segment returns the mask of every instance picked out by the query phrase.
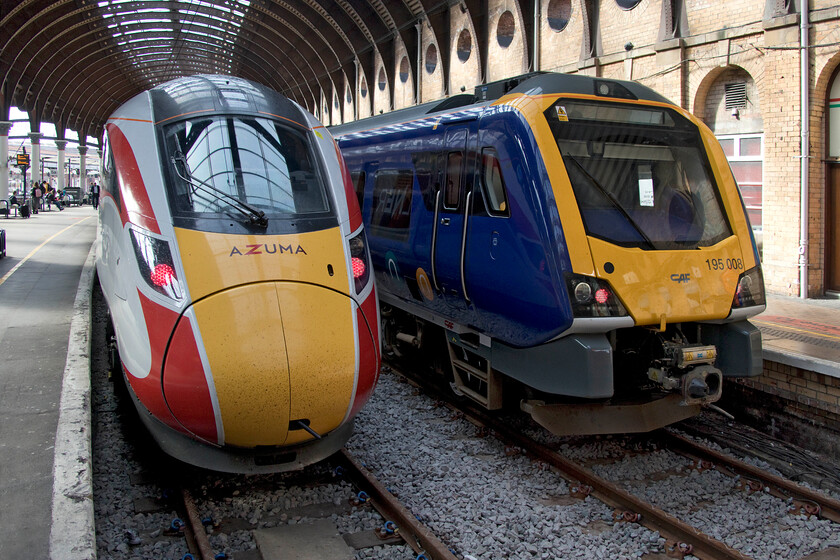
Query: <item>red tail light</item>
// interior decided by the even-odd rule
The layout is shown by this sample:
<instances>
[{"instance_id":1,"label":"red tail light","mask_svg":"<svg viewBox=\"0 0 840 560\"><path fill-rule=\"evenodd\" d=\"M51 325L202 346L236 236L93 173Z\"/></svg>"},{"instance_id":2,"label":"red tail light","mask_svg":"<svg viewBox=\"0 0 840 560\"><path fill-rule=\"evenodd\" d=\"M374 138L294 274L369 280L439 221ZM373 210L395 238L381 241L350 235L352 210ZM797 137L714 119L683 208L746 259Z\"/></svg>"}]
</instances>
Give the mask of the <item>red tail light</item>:
<instances>
[{"instance_id":1,"label":"red tail light","mask_svg":"<svg viewBox=\"0 0 840 560\"><path fill-rule=\"evenodd\" d=\"M170 247L167 241L139 231L133 228L130 230L132 243L140 273L146 283L159 293L176 300L183 298L183 291L175 269Z\"/></svg>"},{"instance_id":2,"label":"red tail light","mask_svg":"<svg viewBox=\"0 0 840 560\"><path fill-rule=\"evenodd\" d=\"M161 287L170 285L176 278L174 269L169 264L156 264L151 273L151 279L154 285Z\"/></svg>"},{"instance_id":3,"label":"red tail light","mask_svg":"<svg viewBox=\"0 0 840 560\"><path fill-rule=\"evenodd\" d=\"M356 295L360 294L364 289L370 279L369 258L364 231L361 228L356 236L349 239L349 245L351 257L351 263Z\"/></svg>"},{"instance_id":4,"label":"red tail light","mask_svg":"<svg viewBox=\"0 0 840 560\"><path fill-rule=\"evenodd\" d=\"M609 299L610 294L608 290L604 288L599 288L601 289L596 290L594 298L597 303L602 304L606 304Z\"/></svg>"},{"instance_id":5,"label":"red tail light","mask_svg":"<svg viewBox=\"0 0 840 560\"><path fill-rule=\"evenodd\" d=\"M352 267L354 279L358 279L363 277L366 271L366 266L363 260L357 257L352 257Z\"/></svg>"}]
</instances>

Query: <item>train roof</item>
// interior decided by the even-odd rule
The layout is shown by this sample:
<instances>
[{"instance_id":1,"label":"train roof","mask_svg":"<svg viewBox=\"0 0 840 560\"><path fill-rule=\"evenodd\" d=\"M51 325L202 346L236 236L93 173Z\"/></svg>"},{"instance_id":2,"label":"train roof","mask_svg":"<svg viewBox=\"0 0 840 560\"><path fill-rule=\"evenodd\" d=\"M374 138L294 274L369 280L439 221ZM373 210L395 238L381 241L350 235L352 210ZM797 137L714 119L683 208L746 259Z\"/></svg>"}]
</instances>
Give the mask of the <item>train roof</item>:
<instances>
[{"instance_id":1,"label":"train roof","mask_svg":"<svg viewBox=\"0 0 840 560\"><path fill-rule=\"evenodd\" d=\"M363 119L349 123L330 127L331 133L336 136L408 122L446 112L452 112L456 109L473 109L487 106L508 93L520 93L529 95L560 94L582 94L624 99L653 101L672 104L669 100L650 88L636 82L592 77L583 75L542 72L535 72L482 85L475 88L475 93L466 93L435 101Z\"/></svg>"},{"instance_id":2,"label":"train roof","mask_svg":"<svg viewBox=\"0 0 840 560\"><path fill-rule=\"evenodd\" d=\"M305 127L307 122L302 110L298 105L279 93L263 85L240 78L222 75L194 75L169 81L150 90L154 119L157 123L192 113L207 111L211 112L256 114L265 113L287 118Z\"/></svg>"},{"instance_id":3,"label":"train roof","mask_svg":"<svg viewBox=\"0 0 840 560\"><path fill-rule=\"evenodd\" d=\"M624 99L653 101L672 104L669 100L652 89L637 82L593 77L577 74L543 73L539 72L512 79L518 82L504 93L520 93L530 95L553 94L582 94Z\"/></svg>"}]
</instances>

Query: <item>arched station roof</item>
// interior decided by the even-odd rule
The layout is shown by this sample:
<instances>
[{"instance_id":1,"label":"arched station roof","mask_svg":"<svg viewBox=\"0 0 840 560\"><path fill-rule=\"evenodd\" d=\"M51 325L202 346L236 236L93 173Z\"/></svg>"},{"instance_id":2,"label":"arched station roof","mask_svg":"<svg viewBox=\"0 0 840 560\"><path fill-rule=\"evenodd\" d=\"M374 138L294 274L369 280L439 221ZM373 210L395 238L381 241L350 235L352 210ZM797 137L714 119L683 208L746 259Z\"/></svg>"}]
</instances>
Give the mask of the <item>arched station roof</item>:
<instances>
[{"instance_id":1,"label":"arched station roof","mask_svg":"<svg viewBox=\"0 0 840 560\"><path fill-rule=\"evenodd\" d=\"M0 14L0 120L7 120L12 105L27 112L33 125L53 121L61 139L66 128L99 138L106 119L118 106L140 92L177 77L199 73L217 73L238 76L267 85L315 111L324 93L330 95L346 76L356 76L356 63L371 80L377 54L384 62L393 64L393 42L399 38L413 55L417 44L415 25L424 21L433 31L447 29L446 17L451 6L460 3L444 0L2 0Z\"/></svg>"}]
</instances>

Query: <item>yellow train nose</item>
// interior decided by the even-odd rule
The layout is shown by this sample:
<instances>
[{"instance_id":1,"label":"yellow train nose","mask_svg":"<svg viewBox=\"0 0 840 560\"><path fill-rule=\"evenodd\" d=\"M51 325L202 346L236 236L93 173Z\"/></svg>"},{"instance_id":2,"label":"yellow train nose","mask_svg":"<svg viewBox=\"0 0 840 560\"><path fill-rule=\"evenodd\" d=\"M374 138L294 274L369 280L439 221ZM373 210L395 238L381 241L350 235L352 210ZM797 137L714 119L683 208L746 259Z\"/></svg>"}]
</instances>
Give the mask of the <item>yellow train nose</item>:
<instances>
[{"instance_id":1,"label":"yellow train nose","mask_svg":"<svg viewBox=\"0 0 840 560\"><path fill-rule=\"evenodd\" d=\"M318 434L324 434L338 427L346 417L354 391L357 365L354 329L354 303L348 296L320 286L296 282L264 282L235 287L207 297L194 304L193 308L209 365L208 381L218 403L217 424L221 425L222 443L236 446L289 445L314 438L300 424L305 424Z\"/></svg>"}]
</instances>

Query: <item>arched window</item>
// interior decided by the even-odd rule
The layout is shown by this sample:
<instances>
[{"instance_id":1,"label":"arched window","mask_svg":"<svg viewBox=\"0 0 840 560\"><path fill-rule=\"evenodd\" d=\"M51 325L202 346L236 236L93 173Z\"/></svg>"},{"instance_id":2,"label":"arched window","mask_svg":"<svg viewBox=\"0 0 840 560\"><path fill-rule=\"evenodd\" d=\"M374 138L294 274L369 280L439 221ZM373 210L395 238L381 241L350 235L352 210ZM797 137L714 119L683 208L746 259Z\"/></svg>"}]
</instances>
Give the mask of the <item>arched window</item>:
<instances>
[{"instance_id":1,"label":"arched window","mask_svg":"<svg viewBox=\"0 0 840 560\"><path fill-rule=\"evenodd\" d=\"M438 60L437 50L435 44L429 44L426 50L425 57L425 68L428 74L432 74L435 70L437 66Z\"/></svg>"},{"instance_id":2,"label":"arched window","mask_svg":"<svg viewBox=\"0 0 840 560\"><path fill-rule=\"evenodd\" d=\"M458 36L457 47L457 57L463 62L467 62L471 55L472 44L470 32L466 29L463 29Z\"/></svg>"},{"instance_id":3,"label":"arched window","mask_svg":"<svg viewBox=\"0 0 840 560\"><path fill-rule=\"evenodd\" d=\"M550 0L547 9L547 18L549 26L552 30L559 32L564 30L570 21L572 10L571 0Z\"/></svg>"},{"instance_id":4,"label":"arched window","mask_svg":"<svg viewBox=\"0 0 840 560\"><path fill-rule=\"evenodd\" d=\"M503 48L509 47L513 40L516 30L515 19L511 11L507 10L500 16L497 24L496 37L498 44Z\"/></svg>"}]
</instances>

